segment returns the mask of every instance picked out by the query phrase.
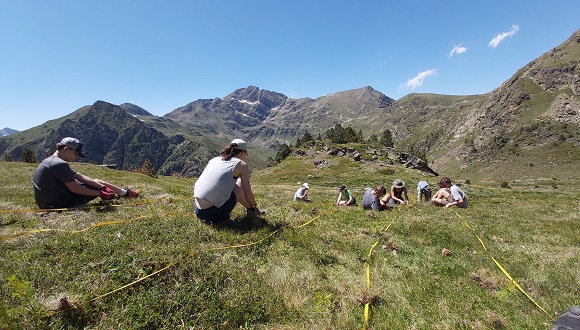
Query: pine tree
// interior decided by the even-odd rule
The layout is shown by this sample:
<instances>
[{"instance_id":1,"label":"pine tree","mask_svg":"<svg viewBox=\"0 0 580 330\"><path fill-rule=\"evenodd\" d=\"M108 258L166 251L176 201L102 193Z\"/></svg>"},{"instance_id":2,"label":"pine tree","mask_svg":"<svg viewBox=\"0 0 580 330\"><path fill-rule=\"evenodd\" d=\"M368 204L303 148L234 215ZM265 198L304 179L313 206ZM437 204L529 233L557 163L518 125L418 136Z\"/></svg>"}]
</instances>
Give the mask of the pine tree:
<instances>
[{"instance_id":1,"label":"pine tree","mask_svg":"<svg viewBox=\"0 0 580 330\"><path fill-rule=\"evenodd\" d=\"M314 139L310 133L309 132L305 132L303 135L302 139L302 143L308 142L310 141L314 141Z\"/></svg>"},{"instance_id":2,"label":"pine tree","mask_svg":"<svg viewBox=\"0 0 580 330\"><path fill-rule=\"evenodd\" d=\"M368 144L374 145L378 145L379 143L379 141L377 135L373 133L372 135L371 133L371 135L367 141Z\"/></svg>"},{"instance_id":3,"label":"pine tree","mask_svg":"<svg viewBox=\"0 0 580 330\"><path fill-rule=\"evenodd\" d=\"M276 163L280 163L282 161L290 155L292 151L290 147L284 143L283 142L280 146L278 151L274 159L274 160Z\"/></svg>"},{"instance_id":4,"label":"pine tree","mask_svg":"<svg viewBox=\"0 0 580 330\"><path fill-rule=\"evenodd\" d=\"M394 147L393 136L392 138L392 133L389 129L385 129L383 132L383 133L380 140L380 145L391 148Z\"/></svg>"},{"instance_id":5,"label":"pine tree","mask_svg":"<svg viewBox=\"0 0 580 330\"><path fill-rule=\"evenodd\" d=\"M295 146L297 148L299 148L302 144L302 142L298 136Z\"/></svg>"},{"instance_id":6,"label":"pine tree","mask_svg":"<svg viewBox=\"0 0 580 330\"><path fill-rule=\"evenodd\" d=\"M21 159L22 162L31 163L36 163L36 157L32 151L28 146L25 146L23 150L22 156Z\"/></svg>"},{"instance_id":7,"label":"pine tree","mask_svg":"<svg viewBox=\"0 0 580 330\"><path fill-rule=\"evenodd\" d=\"M357 140L356 142L360 143L364 143L364 138L363 133L361 129L359 129L359 131L357 135Z\"/></svg>"}]
</instances>

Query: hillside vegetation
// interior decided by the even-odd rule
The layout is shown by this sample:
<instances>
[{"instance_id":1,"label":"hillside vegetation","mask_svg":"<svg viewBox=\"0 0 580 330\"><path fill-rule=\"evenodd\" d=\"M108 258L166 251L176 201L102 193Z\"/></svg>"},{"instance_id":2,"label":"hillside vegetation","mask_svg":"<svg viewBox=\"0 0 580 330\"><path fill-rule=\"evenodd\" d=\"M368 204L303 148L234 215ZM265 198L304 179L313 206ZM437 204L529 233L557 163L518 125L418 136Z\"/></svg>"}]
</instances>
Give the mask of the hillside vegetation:
<instances>
[{"instance_id":1,"label":"hillside vegetation","mask_svg":"<svg viewBox=\"0 0 580 330\"><path fill-rule=\"evenodd\" d=\"M325 156L325 162L314 164L322 155L290 157L278 165L252 173L252 183L260 208L267 213L261 220L249 219L239 206L234 211L235 226L222 229L202 224L193 215L191 195L194 179L161 176L157 178L88 164L72 164L81 173L142 190L141 199L117 201L112 205L93 202L89 208L58 212L36 212L30 181L37 164L0 161L0 329L48 329L79 328L112 329L361 329L365 324L365 303L369 306L367 329L546 329L563 308L578 303L580 270L579 192L575 185L555 179L507 182L500 189L500 182L461 182L470 199L470 208L453 211L415 203L377 214L359 207L336 207L337 185L345 183L361 201L364 187L379 184L387 186L397 177L406 181L414 201L414 188L420 179L437 180L414 170L375 162L355 162L349 158ZM292 195L302 182L310 182L312 203L292 202ZM510 281L490 258L494 257L516 281ZM516 282L546 313L515 287ZM477 237L485 243L487 254Z\"/></svg>"},{"instance_id":2,"label":"hillside vegetation","mask_svg":"<svg viewBox=\"0 0 580 330\"><path fill-rule=\"evenodd\" d=\"M38 159L42 159L53 150L56 143L66 136L76 136L85 144L87 151L86 163L115 164L119 169L130 170L148 161L162 175L198 176L213 153L235 138L241 138L253 146L255 153L251 156L256 168L266 168L269 159L282 144L294 145L305 134L328 139L327 130L338 125L352 127L365 141L387 129L392 133L393 145L398 151L414 155L429 163L433 170L478 180L532 180L539 177L563 180L578 180L577 164L580 160L580 154L575 151L580 145L580 29L564 42L523 67L493 91L480 95L410 94L396 101L369 86L333 93L315 98L293 99L282 94L252 86L238 89L223 98L203 99L191 102L160 117L154 116L139 106L127 103L116 105L101 101L78 109L70 114L24 131L0 138L0 152L6 160L27 160L22 156L32 154Z\"/></svg>"}]
</instances>

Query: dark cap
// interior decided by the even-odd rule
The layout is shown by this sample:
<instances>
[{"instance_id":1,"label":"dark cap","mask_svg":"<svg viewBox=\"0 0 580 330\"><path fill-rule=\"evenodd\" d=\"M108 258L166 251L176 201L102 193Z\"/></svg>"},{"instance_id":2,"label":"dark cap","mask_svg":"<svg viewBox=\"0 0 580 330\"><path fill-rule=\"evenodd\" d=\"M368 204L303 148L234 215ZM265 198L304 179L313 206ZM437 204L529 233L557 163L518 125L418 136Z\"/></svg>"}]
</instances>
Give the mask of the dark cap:
<instances>
[{"instance_id":1,"label":"dark cap","mask_svg":"<svg viewBox=\"0 0 580 330\"><path fill-rule=\"evenodd\" d=\"M83 145L78 139L70 137L66 137L61 140L60 144L68 147L74 150L78 153L80 157L85 158L85 156L83 153Z\"/></svg>"}]
</instances>

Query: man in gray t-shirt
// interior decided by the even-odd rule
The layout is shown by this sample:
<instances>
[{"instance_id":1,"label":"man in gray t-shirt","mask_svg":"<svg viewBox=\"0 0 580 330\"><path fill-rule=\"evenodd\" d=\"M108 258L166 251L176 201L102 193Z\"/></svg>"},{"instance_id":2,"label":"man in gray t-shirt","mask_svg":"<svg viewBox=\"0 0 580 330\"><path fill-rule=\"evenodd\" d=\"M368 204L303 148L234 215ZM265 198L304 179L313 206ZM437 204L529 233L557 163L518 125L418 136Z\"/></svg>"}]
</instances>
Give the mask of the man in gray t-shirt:
<instances>
[{"instance_id":1,"label":"man in gray t-shirt","mask_svg":"<svg viewBox=\"0 0 580 330\"><path fill-rule=\"evenodd\" d=\"M41 162L33 176L34 195L37 203L40 208L58 208L70 206L77 203L68 203L73 194L65 184L75 181L74 175L76 172L70 168L69 164L57 156L52 155ZM82 196L85 198L80 198L78 204L83 204L94 199L99 196Z\"/></svg>"},{"instance_id":2,"label":"man in gray t-shirt","mask_svg":"<svg viewBox=\"0 0 580 330\"><path fill-rule=\"evenodd\" d=\"M33 186L35 199L38 206L43 209L64 208L79 206L84 204L98 197L105 200L109 200L118 196L133 197L138 197L138 191L134 191L127 188L122 189L102 180L91 178L72 170L67 162L73 161L78 157L84 157L83 150L83 145L75 138L67 137L57 144L57 149L55 153L41 162L37 168L33 176Z\"/></svg>"}]
</instances>

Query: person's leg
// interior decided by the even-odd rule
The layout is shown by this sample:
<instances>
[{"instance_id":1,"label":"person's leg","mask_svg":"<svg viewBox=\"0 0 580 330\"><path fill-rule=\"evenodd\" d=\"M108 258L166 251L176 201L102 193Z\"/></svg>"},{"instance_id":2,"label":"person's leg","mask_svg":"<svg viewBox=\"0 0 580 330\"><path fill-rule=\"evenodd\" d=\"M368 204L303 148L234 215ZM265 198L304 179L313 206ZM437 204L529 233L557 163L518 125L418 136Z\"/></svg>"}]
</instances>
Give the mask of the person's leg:
<instances>
[{"instance_id":1,"label":"person's leg","mask_svg":"<svg viewBox=\"0 0 580 330\"><path fill-rule=\"evenodd\" d=\"M194 202L194 210L197 217L201 220L207 223L214 223L218 224L230 220L230 214L237 204L236 200L236 196L234 192L232 192L230 198L220 207L212 206L208 208L201 210L197 208Z\"/></svg>"},{"instance_id":2,"label":"person's leg","mask_svg":"<svg viewBox=\"0 0 580 330\"><path fill-rule=\"evenodd\" d=\"M422 195L422 190L418 190L417 193L417 200L420 204Z\"/></svg>"},{"instance_id":3,"label":"person's leg","mask_svg":"<svg viewBox=\"0 0 580 330\"><path fill-rule=\"evenodd\" d=\"M449 203L447 199L449 197L450 193L447 189L443 188L439 190L431 200L431 203L438 206L442 206L447 204L448 203Z\"/></svg>"},{"instance_id":4,"label":"person's leg","mask_svg":"<svg viewBox=\"0 0 580 330\"><path fill-rule=\"evenodd\" d=\"M67 208L83 206L85 204L97 198L99 196L93 196L81 195L73 193L70 193L66 199L57 207L55 208ZM97 188L89 185L83 184L81 184L85 187L92 190L98 190Z\"/></svg>"},{"instance_id":5,"label":"person's leg","mask_svg":"<svg viewBox=\"0 0 580 330\"><path fill-rule=\"evenodd\" d=\"M237 202L239 203L247 209L251 207L250 206L249 204L246 200L244 191L241 184L241 180L242 179L238 178L235 186L234 187L233 191L236 197Z\"/></svg>"},{"instance_id":6,"label":"person's leg","mask_svg":"<svg viewBox=\"0 0 580 330\"><path fill-rule=\"evenodd\" d=\"M138 197L139 193L140 192L136 190L132 190L128 188L123 189L110 183L100 179L95 179L95 181L110 188L116 194L121 196L130 197Z\"/></svg>"}]
</instances>

